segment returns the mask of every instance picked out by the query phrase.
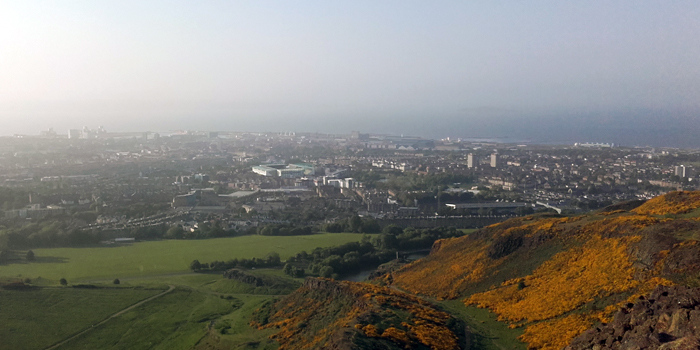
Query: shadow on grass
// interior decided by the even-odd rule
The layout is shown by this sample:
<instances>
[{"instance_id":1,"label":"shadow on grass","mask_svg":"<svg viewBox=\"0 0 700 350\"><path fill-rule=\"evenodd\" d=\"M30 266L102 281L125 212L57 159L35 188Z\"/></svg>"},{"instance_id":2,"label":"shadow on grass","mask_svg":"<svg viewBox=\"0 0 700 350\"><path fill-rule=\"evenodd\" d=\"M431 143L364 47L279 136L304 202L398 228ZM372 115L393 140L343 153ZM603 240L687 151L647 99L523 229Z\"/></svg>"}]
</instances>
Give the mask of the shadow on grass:
<instances>
[{"instance_id":1,"label":"shadow on grass","mask_svg":"<svg viewBox=\"0 0 700 350\"><path fill-rule=\"evenodd\" d=\"M59 248L73 248L77 249L86 248L113 248L126 247L131 246L139 242L128 242L130 243L124 242L126 243L102 243L90 244L80 245L61 247ZM141 242L146 242L144 241L138 241Z\"/></svg>"},{"instance_id":2,"label":"shadow on grass","mask_svg":"<svg viewBox=\"0 0 700 350\"><path fill-rule=\"evenodd\" d=\"M17 258L13 258L0 262L0 266L6 266L16 264L23 264L46 263L67 263L69 259L64 257L40 256L41 257L36 257L31 262L25 259Z\"/></svg>"}]
</instances>

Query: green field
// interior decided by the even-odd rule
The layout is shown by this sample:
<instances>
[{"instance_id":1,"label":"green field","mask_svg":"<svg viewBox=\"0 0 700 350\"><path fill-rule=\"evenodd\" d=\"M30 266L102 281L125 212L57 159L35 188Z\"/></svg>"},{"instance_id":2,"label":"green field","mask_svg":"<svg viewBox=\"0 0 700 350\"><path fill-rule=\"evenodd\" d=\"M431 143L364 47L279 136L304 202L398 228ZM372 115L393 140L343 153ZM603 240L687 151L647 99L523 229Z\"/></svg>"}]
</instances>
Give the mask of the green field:
<instances>
[{"instance_id":1,"label":"green field","mask_svg":"<svg viewBox=\"0 0 700 350\"><path fill-rule=\"evenodd\" d=\"M63 340L69 335L74 334L145 298L162 292L164 290L155 290L123 288L95 289L60 288L39 288L31 290L15 291L0 290L0 340L0 349L42 349Z\"/></svg>"},{"instance_id":2,"label":"green field","mask_svg":"<svg viewBox=\"0 0 700 350\"><path fill-rule=\"evenodd\" d=\"M309 252L318 247L334 246L363 239L361 234L341 233L327 233L318 235L281 237L263 236L247 236L200 240L171 240L140 242L129 244L82 248L68 248L34 249L36 261L29 263L25 261L0 266L0 277L44 278L55 282L64 277L71 283L86 281L137 278L188 272L189 264L196 259L203 263L218 260L223 261L235 258L262 258L270 252L277 252L283 260L303 250Z\"/></svg>"},{"instance_id":3,"label":"green field","mask_svg":"<svg viewBox=\"0 0 700 350\"><path fill-rule=\"evenodd\" d=\"M223 299L216 296L189 290L175 290L175 291L141 306L124 314L57 348L60 349L190 349L205 335L211 322L238 309L243 303L237 299Z\"/></svg>"},{"instance_id":4,"label":"green field","mask_svg":"<svg viewBox=\"0 0 700 350\"><path fill-rule=\"evenodd\" d=\"M260 269L246 272L265 279L266 286L257 287L224 278L221 274L207 273L166 275L132 280L115 287L110 284L97 285L98 288L47 287L22 290L0 290L0 305L9 305L0 309L0 350L46 349L50 345L66 341L54 349L258 349L263 350L276 349L279 344L267 338L275 330L258 330L249 326L252 312L267 301L292 291L300 286L301 280L284 275L278 270ZM124 311L126 308L154 295L155 297ZM167 286L173 286L174 290L161 294ZM118 317L107 318L119 311L123 311Z\"/></svg>"},{"instance_id":5,"label":"green field","mask_svg":"<svg viewBox=\"0 0 700 350\"><path fill-rule=\"evenodd\" d=\"M179 289L127 312L103 325L95 327L91 331L72 340L62 345L57 349L180 349L184 350L192 348L208 331L210 324L220 317L229 314L244 304L236 298L226 299L196 291Z\"/></svg>"}]
</instances>

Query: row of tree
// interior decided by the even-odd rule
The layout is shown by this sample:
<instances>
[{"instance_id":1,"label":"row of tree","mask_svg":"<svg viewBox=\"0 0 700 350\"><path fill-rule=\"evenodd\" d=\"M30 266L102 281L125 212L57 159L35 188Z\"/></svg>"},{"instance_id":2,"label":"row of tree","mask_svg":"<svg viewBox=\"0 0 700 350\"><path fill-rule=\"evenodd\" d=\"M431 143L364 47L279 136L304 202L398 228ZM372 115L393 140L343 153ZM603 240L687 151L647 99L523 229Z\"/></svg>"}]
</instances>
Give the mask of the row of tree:
<instances>
[{"instance_id":1,"label":"row of tree","mask_svg":"<svg viewBox=\"0 0 700 350\"><path fill-rule=\"evenodd\" d=\"M346 219L342 219L332 223L327 224L323 227L325 232L338 233L342 232L363 233L377 233L381 232L381 227L377 221L371 218L362 218L356 215L355 215Z\"/></svg>"},{"instance_id":2,"label":"row of tree","mask_svg":"<svg viewBox=\"0 0 700 350\"><path fill-rule=\"evenodd\" d=\"M265 258L239 259L235 258L227 261L214 261L210 263L200 263L199 260L194 260L190 265L190 269L195 272L206 271L223 271L235 268L245 268L249 269L256 268L267 268L280 267L282 264L279 254L275 252L270 252Z\"/></svg>"},{"instance_id":3,"label":"row of tree","mask_svg":"<svg viewBox=\"0 0 700 350\"><path fill-rule=\"evenodd\" d=\"M193 271L223 271L234 268L282 267L285 273L294 277L301 277L308 275L334 278L373 268L394 258L397 251L428 249L438 239L462 236L463 232L452 227L444 228L420 229L409 228L405 229L392 225L386 226L381 234L373 238L367 235L363 235L361 242L352 242L337 246L321 248L316 248L310 253L303 251L287 259L283 266L278 254L270 253L266 258L240 259L233 259L225 262L221 261L216 261L209 263L201 263L197 260L193 261L190 267Z\"/></svg>"}]
</instances>

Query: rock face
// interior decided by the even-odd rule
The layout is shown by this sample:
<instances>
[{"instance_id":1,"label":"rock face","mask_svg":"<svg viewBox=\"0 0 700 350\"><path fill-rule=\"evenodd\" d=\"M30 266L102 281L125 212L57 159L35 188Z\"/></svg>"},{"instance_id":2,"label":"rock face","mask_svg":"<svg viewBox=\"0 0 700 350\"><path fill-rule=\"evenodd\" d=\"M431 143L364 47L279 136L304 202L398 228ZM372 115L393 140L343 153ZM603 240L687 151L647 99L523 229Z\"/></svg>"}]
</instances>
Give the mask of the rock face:
<instances>
[{"instance_id":1,"label":"rock face","mask_svg":"<svg viewBox=\"0 0 700 350\"><path fill-rule=\"evenodd\" d=\"M258 287L264 285L264 281L258 277L244 273L243 271L236 269L231 269L223 272L223 277L231 279Z\"/></svg>"},{"instance_id":2,"label":"rock face","mask_svg":"<svg viewBox=\"0 0 700 350\"><path fill-rule=\"evenodd\" d=\"M680 350L700 349L700 288L693 288L678 286L667 287L661 286L655 289L649 297L640 297L636 303L628 305L617 312L612 323L591 328L573 340L566 350L582 350L586 349L597 350L609 349L630 350L641 350L650 349L669 350L673 349Z\"/></svg>"},{"instance_id":3,"label":"rock face","mask_svg":"<svg viewBox=\"0 0 700 350\"><path fill-rule=\"evenodd\" d=\"M456 350L467 349L468 336L464 324L423 299L389 288L371 284L315 278L307 278L301 288L277 302L264 305L253 314L251 325L260 329L276 329L277 333L270 336L280 343L280 350L314 349L335 350L363 350L367 349L388 350L412 349L417 350Z\"/></svg>"}]
</instances>

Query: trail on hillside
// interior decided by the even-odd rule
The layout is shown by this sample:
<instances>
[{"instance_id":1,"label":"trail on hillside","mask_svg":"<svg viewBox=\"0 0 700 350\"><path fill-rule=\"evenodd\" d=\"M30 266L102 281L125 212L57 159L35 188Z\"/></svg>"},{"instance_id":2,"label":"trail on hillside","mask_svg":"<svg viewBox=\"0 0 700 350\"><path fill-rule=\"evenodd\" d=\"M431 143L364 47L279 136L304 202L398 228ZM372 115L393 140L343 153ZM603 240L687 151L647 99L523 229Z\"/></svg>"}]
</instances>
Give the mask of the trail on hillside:
<instances>
[{"instance_id":1,"label":"trail on hillside","mask_svg":"<svg viewBox=\"0 0 700 350\"><path fill-rule=\"evenodd\" d=\"M66 339L44 349L49 350L55 349L72 340L92 330L96 327L106 323L110 320L114 318L118 317L131 310L135 309L135 308L169 293L175 289L175 285L169 285L169 288L163 292L140 301L115 313L101 321L93 325Z\"/></svg>"}]
</instances>

